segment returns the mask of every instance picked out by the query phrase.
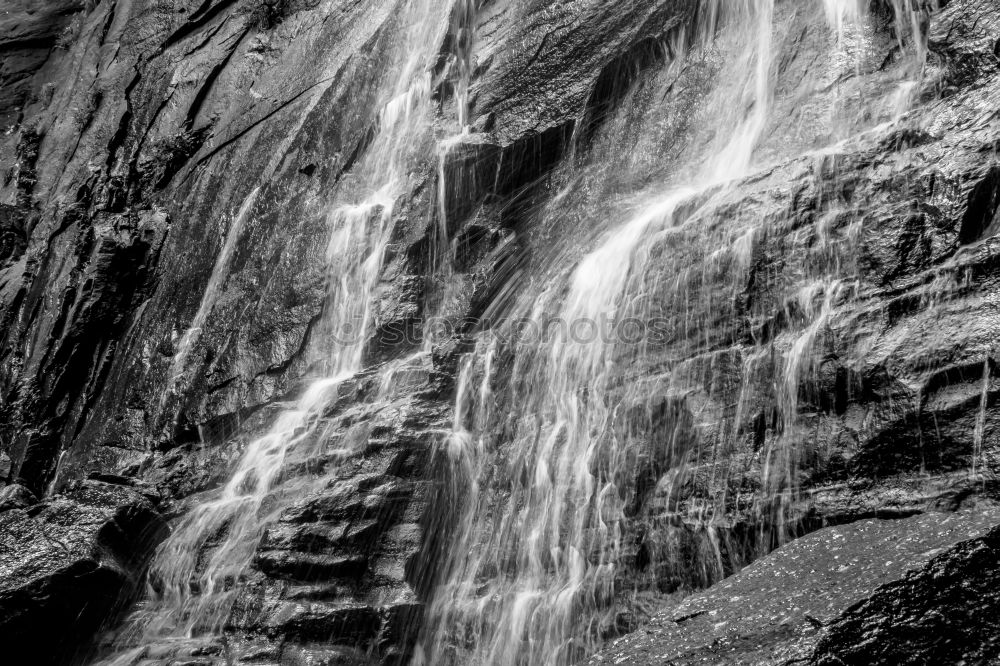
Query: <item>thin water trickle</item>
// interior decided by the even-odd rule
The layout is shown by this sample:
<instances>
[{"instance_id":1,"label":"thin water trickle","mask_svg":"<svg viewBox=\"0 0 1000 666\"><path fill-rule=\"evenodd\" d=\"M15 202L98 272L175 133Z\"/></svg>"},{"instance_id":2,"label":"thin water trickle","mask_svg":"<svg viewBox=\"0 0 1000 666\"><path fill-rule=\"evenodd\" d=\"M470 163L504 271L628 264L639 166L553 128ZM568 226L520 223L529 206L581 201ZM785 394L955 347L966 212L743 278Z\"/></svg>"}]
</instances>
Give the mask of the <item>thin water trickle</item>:
<instances>
[{"instance_id":1,"label":"thin water trickle","mask_svg":"<svg viewBox=\"0 0 1000 666\"><path fill-rule=\"evenodd\" d=\"M245 199L226 231L222 247L218 254L197 311L189 326L180 337L168 373L167 385L161 401L161 409L169 397L175 394L186 370L190 355L200 338L203 329L219 297L225 280L228 276L233 256L243 235L243 231L251 209L257 200L260 190L258 185Z\"/></svg>"},{"instance_id":2,"label":"thin water trickle","mask_svg":"<svg viewBox=\"0 0 1000 666\"><path fill-rule=\"evenodd\" d=\"M862 21L865 10L864 0L823 0L824 7L828 24L833 28L837 36L838 43L842 43L848 30L853 26L859 25Z\"/></svg>"},{"instance_id":3,"label":"thin water trickle","mask_svg":"<svg viewBox=\"0 0 1000 666\"><path fill-rule=\"evenodd\" d=\"M449 209L449 200L460 200L469 193L463 190L464 179L469 175L464 172L460 157L453 164L450 160L454 151L462 149L463 144L472 140L470 91L474 65L478 0L455 0L452 12L450 32L452 47L449 80L454 89L456 130L449 121L444 123L449 133L438 141L436 149L437 165L436 183L437 191L436 226L432 235L430 277L437 285L432 291L436 297L436 302L428 303L427 313L431 319L443 313L461 288L461 283L454 275L457 240L451 240L450 226L459 226L462 220L451 220L452 213ZM436 332L425 326L422 351L429 353L437 340Z\"/></svg>"},{"instance_id":4,"label":"thin water trickle","mask_svg":"<svg viewBox=\"0 0 1000 666\"><path fill-rule=\"evenodd\" d=\"M54 468L53 477L51 481L46 489L45 496L49 497L53 495L59 487L64 464L67 457L67 450L62 450L59 454Z\"/></svg>"},{"instance_id":5,"label":"thin water trickle","mask_svg":"<svg viewBox=\"0 0 1000 666\"><path fill-rule=\"evenodd\" d=\"M889 107L892 119L898 119L910 109L917 98L923 78L928 53L927 28L930 14L940 9L939 0L891 0L895 21L896 40L901 51L911 53L911 71L907 79L898 84L897 90L890 99Z\"/></svg>"},{"instance_id":6,"label":"thin water trickle","mask_svg":"<svg viewBox=\"0 0 1000 666\"><path fill-rule=\"evenodd\" d=\"M927 48L926 23L931 12L937 9L937 0L891 0L895 19L895 29L896 37L900 50L909 48L916 52L920 66L924 62Z\"/></svg>"},{"instance_id":7,"label":"thin water trickle","mask_svg":"<svg viewBox=\"0 0 1000 666\"><path fill-rule=\"evenodd\" d=\"M773 41L774 0L754 0L734 12L743 21L747 21L748 34L757 37L748 39L731 66L731 71L722 73L722 80L737 83L736 91L728 91L729 100L719 108L732 110L718 119L722 128L728 128L729 134L724 131L719 134L726 138L722 147L710 146L708 159L695 183L702 186L731 181L745 175L750 166L755 149L770 116L774 82L772 72L774 54ZM732 6L724 11L733 12Z\"/></svg>"},{"instance_id":8,"label":"thin water trickle","mask_svg":"<svg viewBox=\"0 0 1000 666\"><path fill-rule=\"evenodd\" d=\"M455 77L455 93L458 110L458 123L463 133L467 133L470 123L471 114L470 101L470 88L474 64L474 54L476 31L478 0L456 0L453 15L453 25L451 33L455 44L455 66L457 71Z\"/></svg>"},{"instance_id":9,"label":"thin water trickle","mask_svg":"<svg viewBox=\"0 0 1000 666\"><path fill-rule=\"evenodd\" d=\"M987 410L991 380L991 367L990 360L988 356L984 361L982 374L979 407L977 411L973 435L973 450L971 470L972 477L976 478L982 454L987 422Z\"/></svg>"},{"instance_id":10,"label":"thin water trickle","mask_svg":"<svg viewBox=\"0 0 1000 666\"><path fill-rule=\"evenodd\" d=\"M155 635L163 633L187 636L219 631L237 592L239 578L250 562L264 527L276 517L274 505L268 511L264 504L275 487L288 451L308 438L336 388L348 376L325 378L312 384L293 408L286 411L276 420L267 434L251 443L239 461L232 476L215 499L200 503L187 513L158 551L151 573L163 610L150 621L147 629ZM224 533L224 538L206 554L203 550L207 540Z\"/></svg>"}]
</instances>

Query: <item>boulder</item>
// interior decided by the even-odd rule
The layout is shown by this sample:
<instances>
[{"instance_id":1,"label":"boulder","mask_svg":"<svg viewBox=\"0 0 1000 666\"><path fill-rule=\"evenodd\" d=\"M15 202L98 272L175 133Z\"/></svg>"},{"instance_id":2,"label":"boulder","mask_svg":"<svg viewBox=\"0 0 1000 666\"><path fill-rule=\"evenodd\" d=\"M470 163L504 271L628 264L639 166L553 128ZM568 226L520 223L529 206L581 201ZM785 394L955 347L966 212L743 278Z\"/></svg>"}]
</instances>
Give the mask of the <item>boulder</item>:
<instances>
[{"instance_id":1,"label":"boulder","mask_svg":"<svg viewBox=\"0 0 1000 666\"><path fill-rule=\"evenodd\" d=\"M0 513L14 509L25 509L38 501L32 492L20 484L12 484L0 489Z\"/></svg>"},{"instance_id":2,"label":"boulder","mask_svg":"<svg viewBox=\"0 0 1000 666\"><path fill-rule=\"evenodd\" d=\"M86 649L89 637L114 618L140 584L144 567L156 543L165 535L165 525L150 500L129 488L87 480L27 510L16 508L0 514L0 637L6 664L66 664Z\"/></svg>"}]
</instances>

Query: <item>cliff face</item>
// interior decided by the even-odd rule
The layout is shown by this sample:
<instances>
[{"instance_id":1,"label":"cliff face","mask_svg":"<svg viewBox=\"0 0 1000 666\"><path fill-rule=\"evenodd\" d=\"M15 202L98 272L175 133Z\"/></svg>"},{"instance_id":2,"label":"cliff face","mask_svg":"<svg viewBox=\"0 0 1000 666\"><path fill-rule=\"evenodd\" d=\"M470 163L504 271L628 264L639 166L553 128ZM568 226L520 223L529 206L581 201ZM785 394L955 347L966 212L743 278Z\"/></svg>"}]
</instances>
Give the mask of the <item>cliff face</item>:
<instances>
[{"instance_id":1,"label":"cliff face","mask_svg":"<svg viewBox=\"0 0 1000 666\"><path fill-rule=\"evenodd\" d=\"M440 445L457 426L454 404L490 330L521 314L515 301L544 294L625 217L624 194L683 182L715 131L698 124L724 67L715 51L672 67L708 5L691 0L491 0L442 8L431 76L431 131L415 139L406 190L391 206L392 228L366 317L363 371L339 386L305 439L289 449L253 552L221 631L190 641L160 641L113 630L132 597L157 594L137 586L166 517L176 525L228 479L241 453L301 396L328 356L331 212L365 191L358 174L387 124L385 81L396 75L405 24L405 0L122 0L25 2L5 6L0 22L0 164L0 460L7 485L0 521L11 552L74 528L61 512L83 511L98 534L73 531L69 558L84 572L113 570L114 599L92 606L67 652L17 638L20 625L0 622L15 653L37 664L128 653L134 663L404 663L440 621L449 643L462 644L428 607L451 573L447 564L467 497ZM1000 95L1000 4L992 0L951 0L909 29L888 2L872 2L860 60L825 62L834 34L819 2L776 2L773 100L756 149L760 167L731 187L700 192L675 215L671 233L654 237L628 313L667 322L669 334L642 348L613 349L614 438L627 451L616 518L615 586L579 659L604 640L633 629L678 594L713 584L787 541L826 525L980 508L993 502L1000 431L1000 123L993 108ZM35 595L15 622L71 623L51 609L64 603L64 554L48 554L34 572L0 570L0 605ZM496 351L490 470L506 470L527 402L511 375L524 353L504 344ZM844 612L810 655L823 664L862 641L864 612L884 613L885 594L857 606L871 582L859 573ZM478 508L492 516L505 507L516 471L491 473ZM975 553L994 553L990 519L976 518L977 531L952 540L982 539ZM102 524L125 512L128 537L105 548ZM449 332L426 344L421 322L433 314ZM861 551L885 535L843 528ZM889 88L901 90L899 111L882 106ZM934 519L910 532L934 542ZM906 582L930 590L934 575ZM436 138L465 137L444 151ZM910 51L924 63L915 77Z\"/></svg>"}]
</instances>

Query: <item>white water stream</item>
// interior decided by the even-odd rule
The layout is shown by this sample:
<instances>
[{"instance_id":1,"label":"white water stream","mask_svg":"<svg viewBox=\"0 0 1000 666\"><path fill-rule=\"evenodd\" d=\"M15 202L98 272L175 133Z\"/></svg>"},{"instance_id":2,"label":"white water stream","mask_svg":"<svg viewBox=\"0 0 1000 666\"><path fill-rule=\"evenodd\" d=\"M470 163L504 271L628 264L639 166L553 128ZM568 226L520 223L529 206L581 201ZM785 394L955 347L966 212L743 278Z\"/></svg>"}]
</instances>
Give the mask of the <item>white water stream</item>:
<instances>
[{"instance_id":1,"label":"white water stream","mask_svg":"<svg viewBox=\"0 0 1000 666\"><path fill-rule=\"evenodd\" d=\"M636 460L623 439L628 428L627 405L641 402L641 387L622 387L620 361L630 353L623 341L599 335L574 337L573 332L589 331L634 309L648 288L647 277L659 270L652 262L666 258L655 251L684 225L709 224L713 209L740 179L755 171L755 152L770 122L775 91L775 4L773 0L716 1L705 6L692 49L717 49L726 55L698 116L699 128L714 135L701 159L687 166L692 176L678 181L663 194L638 203L624 222L609 221L610 230L573 269L540 293L524 293L509 318L526 322L532 332L547 331L554 313L564 332L517 345L512 368L499 363L503 342L485 335L461 367L453 430L443 449L452 465L451 491L458 509L449 559L440 563L442 582L433 600L416 665L487 664L494 666L556 666L573 664L598 648L614 626L619 564L627 548L622 530ZM811 370L808 360L835 307L853 292L850 285L819 264L812 285L796 297L806 324L785 352L779 398L782 426L790 435L778 437L761 454L761 485L758 511L780 526L795 492L796 452L791 434L797 418L799 382ZM823 7L832 33L830 60L841 58L850 33L862 31L867 17L859 0L824 0ZM738 266L748 264L757 231L751 228L740 233L729 250ZM721 561L711 507L698 515ZM746 355L744 380L769 352L765 348ZM676 469L659 480L665 497L685 474ZM501 412L495 395L506 393L514 413ZM684 49L679 43L672 49L683 66Z\"/></svg>"},{"instance_id":2,"label":"white water stream","mask_svg":"<svg viewBox=\"0 0 1000 666\"><path fill-rule=\"evenodd\" d=\"M386 101L379 114L375 139L351 175L363 200L336 206L328 216L330 231L327 253L328 275L327 296L318 338L322 373L277 417L266 434L248 443L229 481L216 493L192 507L157 552L150 571L150 601L132 633L141 633L140 642L147 643L220 633L239 588L241 579L267 526L282 507L279 482L288 451L310 440L343 381L362 369L364 346L371 333L373 296L393 227L394 202L412 189L414 166L432 130L431 71L450 11L448 4L432 0L407 0L400 3L394 61L385 65L391 76L383 88ZM209 292L180 348L185 353L209 314L217 287L213 278ZM227 263L249 205L256 199L253 195L246 201L230 231L218 265ZM142 657L143 647L115 657L109 663L124 666Z\"/></svg>"},{"instance_id":3,"label":"white water stream","mask_svg":"<svg viewBox=\"0 0 1000 666\"><path fill-rule=\"evenodd\" d=\"M496 424L488 409L496 344L485 344L465 362L460 380L454 430L447 447L465 506L459 520L444 583L430 612L431 625L417 663L430 665L453 663L537 666L573 663L599 645L602 617L614 596L616 562L622 545L616 522L623 508L616 477L627 460L626 452L612 441L616 407L608 397L614 374L615 341L600 338L578 341L566 336L558 336L517 357L512 374L525 416L517 420L508 452L500 458L488 448L484 433ZM651 235L669 234L677 208L697 194L747 173L754 149L768 118L771 90L773 0L716 4L706 14L739 45L719 80L717 94L732 101L716 107L713 120L721 131L690 187L677 188L645 205L577 265L565 286L557 285L524 311L534 330L545 330L548 303L559 301L558 320L570 324L601 321L623 307L623 300L640 286L650 259ZM495 474L504 476L504 496L499 507L488 483ZM701 25L697 34L712 35L715 25Z\"/></svg>"}]
</instances>

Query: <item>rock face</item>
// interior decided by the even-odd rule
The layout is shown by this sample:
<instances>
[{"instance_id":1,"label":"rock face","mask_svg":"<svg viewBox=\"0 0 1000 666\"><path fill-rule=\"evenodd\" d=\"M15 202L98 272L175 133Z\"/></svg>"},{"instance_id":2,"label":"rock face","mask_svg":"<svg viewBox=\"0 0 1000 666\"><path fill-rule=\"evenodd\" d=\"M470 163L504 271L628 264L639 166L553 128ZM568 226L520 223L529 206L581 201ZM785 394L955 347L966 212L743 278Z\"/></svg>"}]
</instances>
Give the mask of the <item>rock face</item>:
<instances>
[{"instance_id":1,"label":"rock face","mask_svg":"<svg viewBox=\"0 0 1000 666\"><path fill-rule=\"evenodd\" d=\"M1000 544L996 512L969 514L932 514L900 520L864 520L849 525L822 529L783 547L707 591L689 598L668 613L655 617L645 629L620 640L589 663L637 665L652 664L883 664L988 663L998 657L997 634L983 627L1000 602L997 594L986 589L997 567L997 548Z\"/></svg>"},{"instance_id":2,"label":"rock face","mask_svg":"<svg viewBox=\"0 0 1000 666\"><path fill-rule=\"evenodd\" d=\"M369 383L378 377L361 377L349 398L342 398L346 410L331 414L329 428L340 449L324 460L300 459L302 472L320 473L324 481L293 501L267 529L254 558L252 577L237 601L229 624L249 639L235 653L249 661L247 654L269 654L281 663L340 658L346 663L406 663L416 639L427 591L421 558L429 528L428 501L433 492L430 454L438 431L446 426L447 412L439 398L438 381L427 363L415 361L395 375L400 384L381 401L365 404L364 393L378 394Z\"/></svg>"},{"instance_id":3,"label":"rock face","mask_svg":"<svg viewBox=\"0 0 1000 666\"><path fill-rule=\"evenodd\" d=\"M4 487L0 492L0 512L7 511L13 509L25 509L38 502L36 497L24 487L17 484L13 484Z\"/></svg>"},{"instance_id":4,"label":"rock face","mask_svg":"<svg viewBox=\"0 0 1000 666\"><path fill-rule=\"evenodd\" d=\"M916 39L887 2L872 2L862 65L824 62L832 36L821 2L782 0L775 4L774 106L759 142L760 168L689 216L682 210L673 233L649 244L654 258L632 307L670 322L669 336L618 363L628 473L614 525L622 545L603 640L637 628L655 609L740 570L782 543L811 532L713 590L659 616L646 637L631 637L608 653L631 664L672 649L679 659L766 661L773 648L820 663L990 661L996 639L977 614L995 610L987 574L996 568L993 518L1000 436L1000 124L993 111L1000 94L1000 2L953 0L923 17ZM402 0L45 0L13 0L0 17L0 471L0 601L5 655L28 655L26 663L86 661L97 633L125 610L164 524L214 496L249 443L292 404L323 365L331 210L364 190L355 173L385 121L383 87L400 40ZM269 517L221 633L185 642L142 641L129 632L145 607L97 641L102 657L131 650L129 664L405 663L415 649L460 507L442 445L452 429L462 356L513 312L511 302L555 283L625 215L627 196L676 179L712 140L696 126L721 58L712 48L683 67L673 67L707 4L693 0L486 0L442 11L440 55L431 70L436 134L459 135L460 106L467 104L469 132L445 152L432 140L419 146L406 193L392 207L392 229L372 304L362 372L344 385L311 436L288 452ZM487 398L503 416L492 433L499 468L525 404L510 382ZM809 579L798 566L827 562L822 547L834 538L857 565ZM766 636L744 618L781 615L796 589L803 595L793 620ZM905 113L865 104L896 88L911 104ZM776 568L793 587L764 598L756 586ZM777 455L788 470L778 493L765 481ZM913 79L904 52L926 50L920 78ZM891 565L866 566L864 554L896 549ZM497 353L498 378L510 371L518 349ZM432 314L448 329L432 340L420 321ZM978 643L934 643L937 634L976 636ZM491 515L509 499L498 472ZM807 598L812 581L832 586L827 598ZM712 623L715 612L733 615L728 629ZM441 245L451 248L449 270L441 270ZM974 508L981 516L927 514ZM59 650L40 632L62 633ZM156 508L135 488L163 498Z\"/></svg>"},{"instance_id":5,"label":"rock face","mask_svg":"<svg viewBox=\"0 0 1000 666\"><path fill-rule=\"evenodd\" d=\"M8 3L0 20L0 51L3 55L3 60L0 64L0 89L2 93L0 105L0 126L9 127L19 124L22 109L32 94L52 95L54 91L54 85L43 91L35 90L33 76L46 62L53 50L67 50L76 41L82 28L82 12L85 6L84 0L44 0L40 2L29 0L14 0Z\"/></svg>"},{"instance_id":6,"label":"rock face","mask_svg":"<svg viewBox=\"0 0 1000 666\"><path fill-rule=\"evenodd\" d=\"M163 537L166 527L150 499L130 488L86 480L45 501L26 508L9 508L0 514L0 632L10 663L62 664L87 654L90 638L99 630L115 620L138 589L153 546Z\"/></svg>"}]
</instances>

